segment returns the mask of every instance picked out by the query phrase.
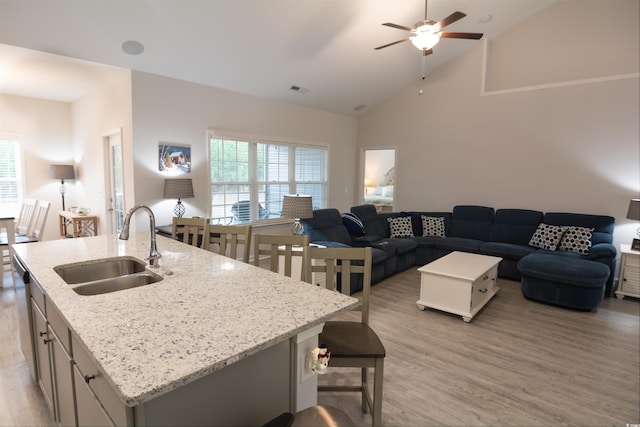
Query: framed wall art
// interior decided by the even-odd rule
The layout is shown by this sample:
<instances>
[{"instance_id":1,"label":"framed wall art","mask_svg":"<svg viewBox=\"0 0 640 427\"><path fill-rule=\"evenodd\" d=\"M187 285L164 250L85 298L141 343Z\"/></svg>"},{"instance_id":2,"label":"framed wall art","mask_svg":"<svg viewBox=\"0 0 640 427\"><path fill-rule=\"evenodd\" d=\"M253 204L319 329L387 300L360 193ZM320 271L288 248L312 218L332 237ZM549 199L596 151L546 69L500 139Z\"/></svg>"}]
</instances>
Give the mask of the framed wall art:
<instances>
[{"instance_id":1,"label":"framed wall art","mask_svg":"<svg viewBox=\"0 0 640 427\"><path fill-rule=\"evenodd\" d=\"M191 150L189 145L183 145L171 143L159 142L159 154L158 167L160 172L166 175L178 175L191 172Z\"/></svg>"}]
</instances>

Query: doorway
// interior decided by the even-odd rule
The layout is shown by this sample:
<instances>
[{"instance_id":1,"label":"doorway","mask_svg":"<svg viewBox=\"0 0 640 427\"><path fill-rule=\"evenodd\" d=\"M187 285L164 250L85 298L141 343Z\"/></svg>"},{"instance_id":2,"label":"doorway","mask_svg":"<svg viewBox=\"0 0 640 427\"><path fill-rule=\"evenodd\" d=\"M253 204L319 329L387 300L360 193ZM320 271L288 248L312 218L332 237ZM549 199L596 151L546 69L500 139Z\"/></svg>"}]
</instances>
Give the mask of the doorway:
<instances>
[{"instance_id":1,"label":"doorway","mask_svg":"<svg viewBox=\"0 0 640 427\"><path fill-rule=\"evenodd\" d=\"M378 211L382 212L387 211L393 211L395 198L396 180L396 148L381 148L379 149L363 149L362 153L363 165L363 177L362 199L363 203L375 205Z\"/></svg>"},{"instance_id":2,"label":"doorway","mask_svg":"<svg viewBox=\"0 0 640 427\"><path fill-rule=\"evenodd\" d=\"M124 196L122 146L122 130L119 129L104 136L105 148L108 154L106 157L108 162L106 169L108 172L105 182L107 187L105 193L107 196L107 226L110 234L116 234L121 231L124 219Z\"/></svg>"}]
</instances>

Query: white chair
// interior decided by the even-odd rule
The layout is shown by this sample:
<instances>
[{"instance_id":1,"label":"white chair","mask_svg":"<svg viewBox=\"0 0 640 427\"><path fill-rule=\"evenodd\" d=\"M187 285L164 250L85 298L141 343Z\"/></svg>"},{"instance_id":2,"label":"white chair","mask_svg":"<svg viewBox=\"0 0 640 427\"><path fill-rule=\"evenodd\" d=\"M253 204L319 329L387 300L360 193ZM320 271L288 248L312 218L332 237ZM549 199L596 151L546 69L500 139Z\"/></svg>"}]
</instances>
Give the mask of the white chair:
<instances>
[{"instance_id":1,"label":"white chair","mask_svg":"<svg viewBox=\"0 0 640 427\"><path fill-rule=\"evenodd\" d=\"M26 234L30 241L40 241L45 226L46 220L50 206L50 202L41 200L40 199L37 203L30 226ZM17 239L17 243L29 243L19 240L21 239Z\"/></svg>"},{"instance_id":2,"label":"white chair","mask_svg":"<svg viewBox=\"0 0 640 427\"><path fill-rule=\"evenodd\" d=\"M16 233L24 235L28 235L32 221L33 215L36 208L37 200L33 199L23 199L20 212L16 220L16 224L15 229Z\"/></svg>"},{"instance_id":3,"label":"white chair","mask_svg":"<svg viewBox=\"0 0 640 427\"><path fill-rule=\"evenodd\" d=\"M4 238L0 239L0 250L2 254L2 268L0 271L0 287L4 286L3 285L5 269L5 265L10 266L10 269L13 287L16 288L13 264L13 251L11 247L15 242L15 232L14 225L15 219L12 217L6 217L4 218L0 218L0 231L6 232L6 239Z\"/></svg>"}]
</instances>

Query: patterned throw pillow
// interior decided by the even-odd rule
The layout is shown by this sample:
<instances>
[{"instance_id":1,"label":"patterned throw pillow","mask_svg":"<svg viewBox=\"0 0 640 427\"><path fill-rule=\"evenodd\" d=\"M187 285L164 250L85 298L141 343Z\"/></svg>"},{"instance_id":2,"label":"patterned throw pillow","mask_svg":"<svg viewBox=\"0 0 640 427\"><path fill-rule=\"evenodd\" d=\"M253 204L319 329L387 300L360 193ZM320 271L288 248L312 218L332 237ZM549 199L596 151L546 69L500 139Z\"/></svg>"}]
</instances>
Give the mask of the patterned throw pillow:
<instances>
[{"instance_id":1,"label":"patterned throw pillow","mask_svg":"<svg viewBox=\"0 0 640 427\"><path fill-rule=\"evenodd\" d=\"M411 221L411 217L398 217L394 218L387 218L390 228L390 237L413 237L414 235Z\"/></svg>"},{"instance_id":2,"label":"patterned throw pillow","mask_svg":"<svg viewBox=\"0 0 640 427\"><path fill-rule=\"evenodd\" d=\"M424 215L421 215L423 230L423 236L428 236L445 237L445 226L444 217L428 217Z\"/></svg>"},{"instance_id":3,"label":"patterned throw pillow","mask_svg":"<svg viewBox=\"0 0 640 427\"><path fill-rule=\"evenodd\" d=\"M361 236L365 234L364 226L360 219L356 215L352 213L342 213L341 215L343 223L351 235L357 236Z\"/></svg>"},{"instance_id":4,"label":"patterned throw pillow","mask_svg":"<svg viewBox=\"0 0 640 427\"><path fill-rule=\"evenodd\" d=\"M531 246L549 250L555 250L560 242L565 229L565 227L545 224L541 222L529 242L530 247Z\"/></svg>"},{"instance_id":5,"label":"patterned throw pillow","mask_svg":"<svg viewBox=\"0 0 640 427\"><path fill-rule=\"evenodd\" d=\"M558 247L558 251L575 252L583 255L587 255L591 246L591 242L590 240L592 236L593 228L589 228L574 226L565 226L565 231Z\"/></svg>"}]
</instances>

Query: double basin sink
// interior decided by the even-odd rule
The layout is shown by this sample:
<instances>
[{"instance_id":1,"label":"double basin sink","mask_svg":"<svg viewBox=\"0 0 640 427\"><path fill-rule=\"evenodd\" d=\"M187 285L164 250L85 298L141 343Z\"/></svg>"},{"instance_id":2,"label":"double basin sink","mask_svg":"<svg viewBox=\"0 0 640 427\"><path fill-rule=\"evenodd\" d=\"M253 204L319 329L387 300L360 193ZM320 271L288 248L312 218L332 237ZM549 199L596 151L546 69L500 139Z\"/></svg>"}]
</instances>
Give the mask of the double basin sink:
<instances>
[{"instance_id":1,"label":"double basin sink","mask_svg":"<svg viewBox=\"0 0 640 427\"><path fill-rule=\"evenodd\" d=\"M124 256L113 258L95 260L58 266L54 268L56 272L77 294L86 296L103 294L147 285L161 281L163 277L146 269L146 264L137 258Z\"/></svg>"}]
</instances>

